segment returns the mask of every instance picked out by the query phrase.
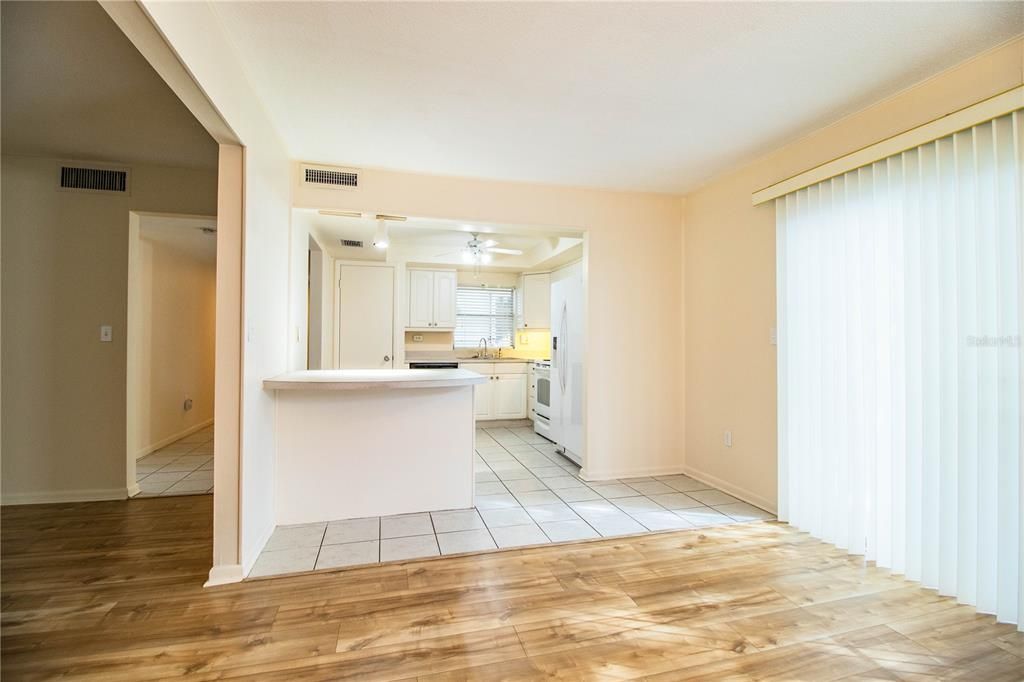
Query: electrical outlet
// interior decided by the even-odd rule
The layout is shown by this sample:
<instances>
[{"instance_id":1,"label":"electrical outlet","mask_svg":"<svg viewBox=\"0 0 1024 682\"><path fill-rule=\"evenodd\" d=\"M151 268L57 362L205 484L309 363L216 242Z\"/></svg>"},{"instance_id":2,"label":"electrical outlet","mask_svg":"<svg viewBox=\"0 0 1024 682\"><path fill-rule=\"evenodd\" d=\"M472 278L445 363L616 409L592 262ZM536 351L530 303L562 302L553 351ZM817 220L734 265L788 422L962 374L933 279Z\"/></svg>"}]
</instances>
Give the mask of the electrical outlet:
<instances>
[{"instance_id":1,"label":"electrical outlet","mask_svg":"<svg viewBox=\"0 0 1024 682\"><path fill-rule=\"evenodd\" d=\"M770 344L774 346L778 344L777 328L773 327L770 330L770 334L769 336L770 340Z\"/></svg>"},{"instance_id":2,"label":"electrical outlet","mask_svg":"<svg viewBox=\"0 0 1024 682\"><path fill-rule=\"evenodd\" d=\"M100 342L112 342L112 326L108 325L104 325L100 327Z\"/></svg>"},{"instance_id":3,"label":"electrical outlet","mask_svg":"<svg viewBox=\"0 0 1024 682\"><path fill-rule=\"evenodd\" d=\"M193 400L187 396L184 401L183 406L184 411L190 411L193 407Z\"/></svg>"},{"instance_id":4,"label":"electrical outlet","mask_svg":"<svg viewBox=\"0 0 1024 682\"><path fill-rule=\"evenodd\" d=\"M528 335L522 333L519 337L520 344L526 346L524 345L529 345L529 339Z\"/></svg>"},{"instance_id":5,"label":"electrical outlet","mask_svg":"<svg viewBox=\"0 0 1024 682\"><path fill-rule=\"evenodd\" d=\"M724 433L724 439L723 437L725 447L732 448L732 434L731 430L726 430Z\"/></svg>"},{"instance_id":6,"label":"electrical outlet","mask_svg":"<svg viewBox=\"0 0 1024 682\"><path fill-rule=\"evenodd\" d=\"M417 334L412 336L412 341L415 342L423 342L424 338L424 336L420 334Z\"/></svg>"}]
</instances>

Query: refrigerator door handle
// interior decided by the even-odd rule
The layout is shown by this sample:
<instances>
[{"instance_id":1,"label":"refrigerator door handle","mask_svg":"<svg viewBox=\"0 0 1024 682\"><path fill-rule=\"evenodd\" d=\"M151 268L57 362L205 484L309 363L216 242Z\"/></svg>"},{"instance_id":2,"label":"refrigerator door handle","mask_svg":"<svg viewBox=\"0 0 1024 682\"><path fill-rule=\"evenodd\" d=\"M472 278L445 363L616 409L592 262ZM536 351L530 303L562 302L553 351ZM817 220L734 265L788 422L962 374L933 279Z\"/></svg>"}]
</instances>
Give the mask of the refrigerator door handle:
<instances>
[{"instance_id":1,"label":"refrigerator door handle","mask_svg":"<svg viewBox=\"0 0 1024 682\"><path fill-rule=\"evenodd\" d=\"M559 354L559 382L563 396L566 390L566 353L564 352L566 348L567 330L567 303L563 303L563 306L559 333L562 338L563 352Z\"/></svg>"}]
</instances>

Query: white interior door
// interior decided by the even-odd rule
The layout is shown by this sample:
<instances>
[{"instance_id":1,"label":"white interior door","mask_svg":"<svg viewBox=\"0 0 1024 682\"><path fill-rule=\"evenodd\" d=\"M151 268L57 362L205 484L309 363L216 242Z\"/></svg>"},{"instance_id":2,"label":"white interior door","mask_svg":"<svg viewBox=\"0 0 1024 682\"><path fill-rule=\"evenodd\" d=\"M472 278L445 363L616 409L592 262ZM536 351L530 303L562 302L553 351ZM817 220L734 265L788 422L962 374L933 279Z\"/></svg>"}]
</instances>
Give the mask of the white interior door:
<instances>
[{"instance_id":1,"label":"white interior door","mask_svg":"<svg viewBox=\"0 0 1024 682\"><path fill-rule=\"evenodd\" d=\"M338 369L376 369L393 367L394 279L394 269L390 267L338 264Z\"/></svg>"}]
</instances>

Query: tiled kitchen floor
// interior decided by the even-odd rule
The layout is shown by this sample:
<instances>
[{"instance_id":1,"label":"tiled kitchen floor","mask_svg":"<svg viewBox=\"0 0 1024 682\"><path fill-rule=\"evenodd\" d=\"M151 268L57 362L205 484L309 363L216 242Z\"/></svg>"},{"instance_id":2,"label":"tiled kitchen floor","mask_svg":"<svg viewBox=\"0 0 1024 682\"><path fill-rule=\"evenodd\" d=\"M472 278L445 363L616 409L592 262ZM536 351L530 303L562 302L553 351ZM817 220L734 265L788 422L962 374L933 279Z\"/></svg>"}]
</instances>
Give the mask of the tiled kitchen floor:
<instances>
[{"instance_id":1,"label":"tiled kitchen floor","mask_svg":"<svg viewBox=\"0 0 1024 682\"><path fill-rule=\"evenodd\" d=\"M136 497L191 495L213 493L213 447L214 427L212 425L179 440L137 460L136 465L136 479L141 491Z\"/></svg>"},{"instance_id":2,"label":"tiled kitchen floor","mask_svg":"<svg viewBox=\"0 0 1024 682\"><path fill-rule=\"evenodd\" d=\"M249 576L254 577L436 556L734 523L775 518L769 513L684 475L586 483L578 478L579 467L555 452L555 445L533 433L531 427L477 429L476 484L476 508L335 521L276 528Z\"/></svg>"}]
</instances>

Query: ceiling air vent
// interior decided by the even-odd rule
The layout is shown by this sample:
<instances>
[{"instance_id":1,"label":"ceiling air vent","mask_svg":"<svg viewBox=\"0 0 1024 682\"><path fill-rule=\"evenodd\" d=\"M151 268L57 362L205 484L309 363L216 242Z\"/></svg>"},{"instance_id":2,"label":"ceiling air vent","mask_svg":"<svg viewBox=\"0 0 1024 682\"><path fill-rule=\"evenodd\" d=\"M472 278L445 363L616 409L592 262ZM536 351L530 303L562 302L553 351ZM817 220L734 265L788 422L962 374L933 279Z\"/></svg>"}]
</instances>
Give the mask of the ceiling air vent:
<instances>
[{"instance_id":1,"label":"ceiling air vent","mask_svg":"<svg viewBox=\"0 0 1024 682\"><path fill-rule=\"evenodd\" d=\"M361 240L341 239L340 241L342 245L346 247L359 248L363 248L365 243Z\"/></svg>"},{"instance_id":2,"label":"ceiling air vent","mask_svg":"<svg viewBox=\"0 0 1024 682\"><path fill-rule=\"evenodd\" d=\"M130 172L128 168L89 163L63 163L58 166L58 189L62 191L94 192L101 193L129 193L129 176Z\"/></svg>"},{"instance_id":3,"label":"ceiling air vent","mask_svg":"<svg viewBox=\"0 0 1024 682\"><path fill-rule=\"evenodd\" d=\"M303 183L324 188L351 190L357 189L359 184L359 172L353 169L325 166L302 165Z\"/></svg>"}]
</instances>

